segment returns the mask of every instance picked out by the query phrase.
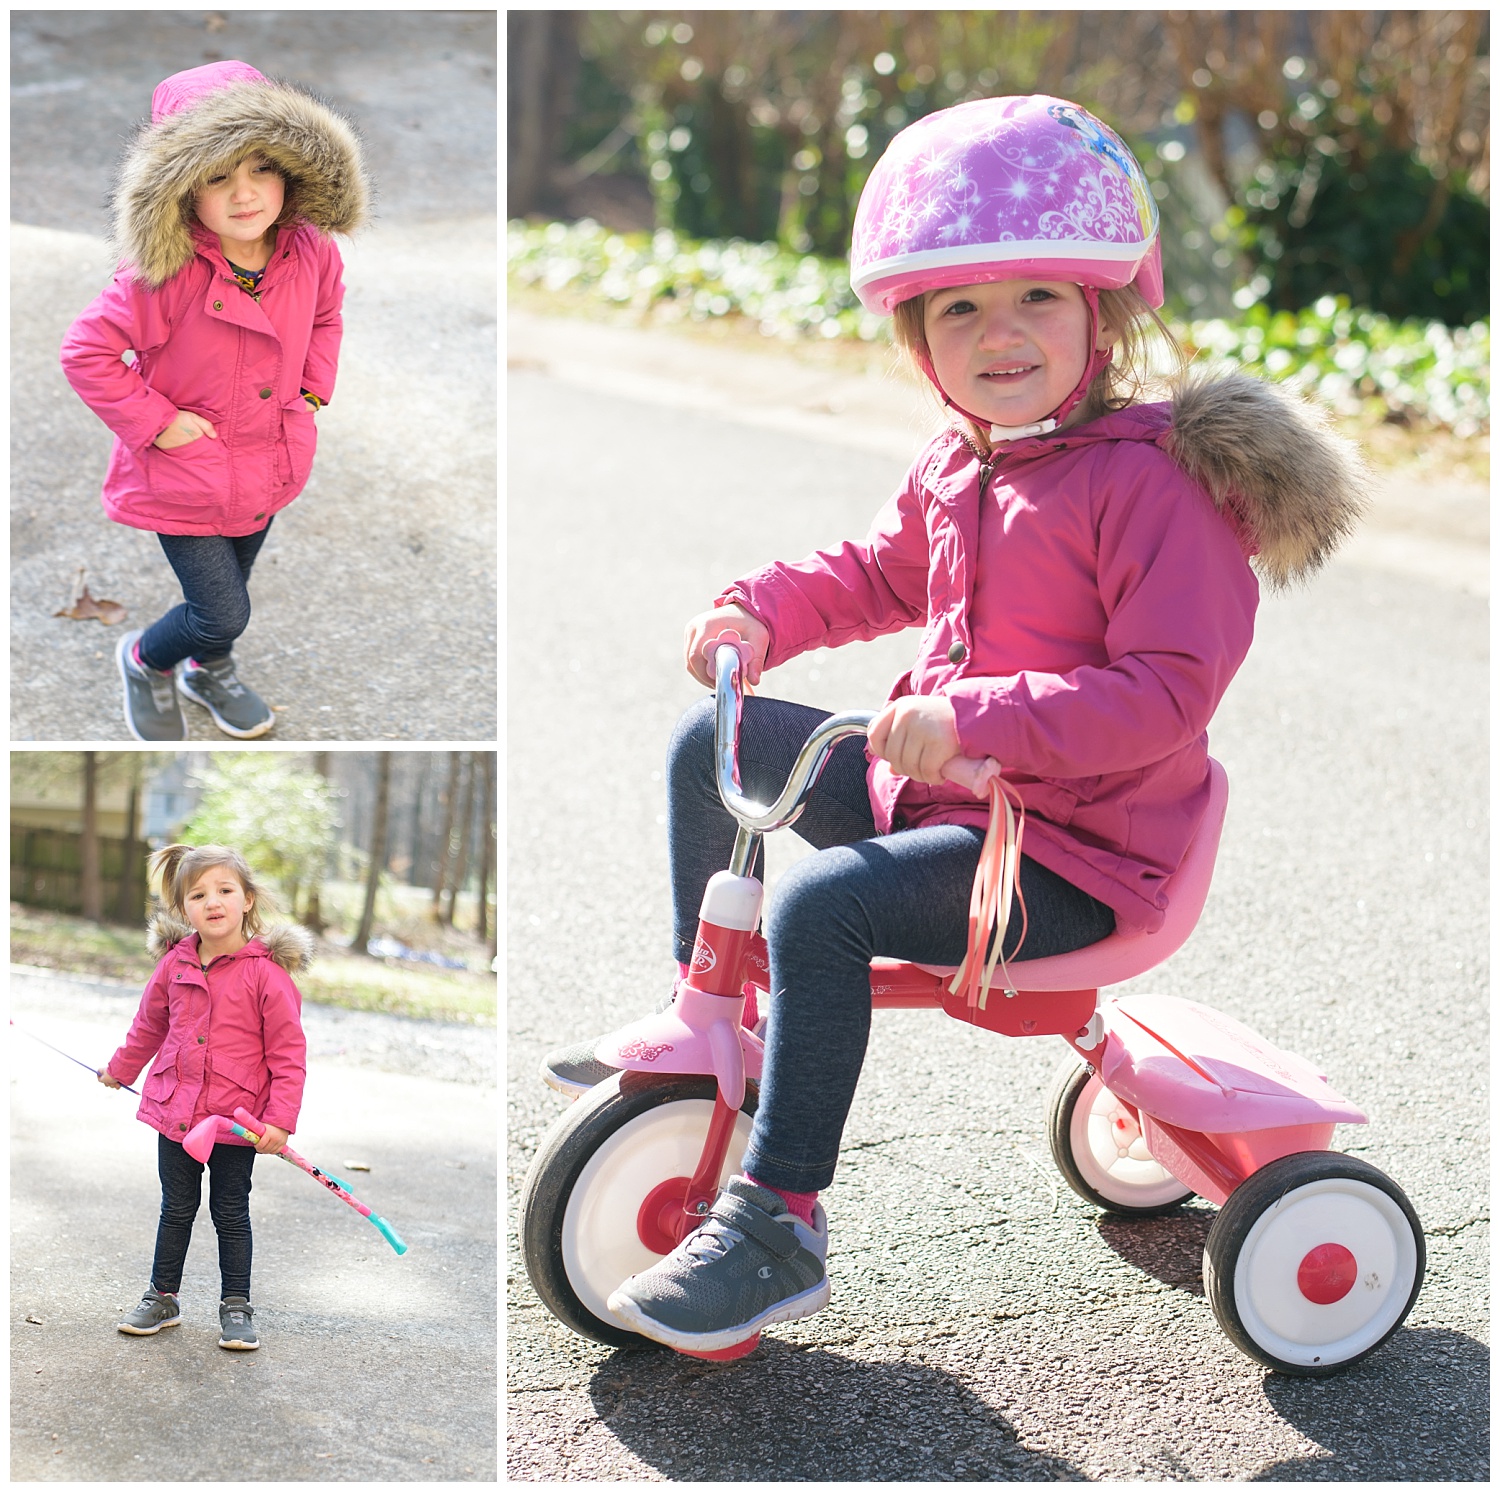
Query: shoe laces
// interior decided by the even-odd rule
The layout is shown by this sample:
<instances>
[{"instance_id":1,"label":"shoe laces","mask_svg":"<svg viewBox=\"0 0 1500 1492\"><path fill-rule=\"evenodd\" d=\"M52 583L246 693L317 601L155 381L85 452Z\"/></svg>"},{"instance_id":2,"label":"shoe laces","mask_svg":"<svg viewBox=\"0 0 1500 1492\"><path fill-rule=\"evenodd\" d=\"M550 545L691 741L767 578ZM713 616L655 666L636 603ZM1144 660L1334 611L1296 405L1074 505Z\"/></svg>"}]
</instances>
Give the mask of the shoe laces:
<instances>
[{"instance_id":1,"label":"shoe laces","mask_svg":"<svg viewBox=\"0 0 1500 1492\"><path fill-rule=\"evenodd\" d=\"M744 1234L718 1218L711 1217L683 1241L680 1249L686 1257L711 1260L723 1257L736 1245L744 1241Z\"/></svg>"},{"instance_id":2,"label":"shoe laces","mask_svg":"<svg viewBox=\"0 0 1500 1492\"><path fill-rule=\"evenodd\" d=\"M204 665L204 670L219 687L232 697L240 697L244 695L245 689L238 679L233 663L229 662L215 667Z\"/></svg>"}]
</instances>

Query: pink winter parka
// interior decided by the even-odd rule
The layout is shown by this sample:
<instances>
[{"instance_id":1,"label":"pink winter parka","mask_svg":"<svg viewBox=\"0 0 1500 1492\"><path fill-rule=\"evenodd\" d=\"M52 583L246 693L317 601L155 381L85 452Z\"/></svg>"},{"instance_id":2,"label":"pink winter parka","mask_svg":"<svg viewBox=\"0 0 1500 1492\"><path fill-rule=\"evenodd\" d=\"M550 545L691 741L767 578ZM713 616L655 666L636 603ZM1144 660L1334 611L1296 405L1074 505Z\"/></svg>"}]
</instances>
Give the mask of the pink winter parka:
<instances>
[{"instance_id":1,"label":"pink winter parka","mask_svg":"<svg viewBox=\"0 0 1500 1492\"><path fill-rule=\"evenodd\" d=\"M333 241L305 226L282 230L256 297L240 289L214 235L200 226L193 235L197 251L193 262L159 290L149 290L124 270L71 326L61 347L64 372L77 393L116 435L101 493L105 512L116 522L164 534L241 536L256 532L302 491L310 473L317 442L315 415L301 390L332 399L342 328L341 257ZM210 420L217 433L165 451L153 444L181 408ZM136 355L132 365L121 360L127 349Z\"/></svg>"},{"instance_id":2,"label":"pink winter parka","mask_svg":"<svg viewBox=\"0 0 1500 1492\"><path fill-rule=\"evenodd\" d=\"M952 701L964 755L996 758L1027 807L1026 853L1114 909L1121 932L1155 929L1166 911L1162 885L1178 866L1208 803L1206 725L1249 649L1259 591L1248 558L1276 585L1317 567L1357 519L1363 502L1359 459L1310 409L1259 380L1236 375L1181 386L1172 404L1136 406L1066 430L1002 445L989 463L952 428L928 444L864 541L820 551L797 563L774 563L734 583L719 599L740 602L770 628L769 667L811 649L923 626L915 664L889 696L943 694ZM868 788L880 832L932 823L985 824L988 808L960 786L918 784L872 759Z\"/></svg>"},{"instance_id":3,"label":"pink winter parka","mask_svg":"<svg viewBox=\"0 0 1500 1492\"><path fill-rule=\"evenodd\" d=\"M327 404L333 394L342 330L342 259L330 233L352 231L367 218L367 188L357 140L348 124L328 107L291 85L270 82L243 62L218 62L172 76L155 90L152 122L141 129L127 154L115 198L115 238L123 260L111 283L67 330L60 354L69 384L116 435L101 496L107 515L122 524L166 534L244 536L258 531L301 492L309 476L317 440L315 418L303 390ZM214 234L196 220L194 194L214 175L258 150L283 172L292 221L278 229L273 252L254 295L240 288ZM217 431L166 451L153 444L180 408L209 419Z\"/></svg>"},{"instance_id":4,"label":"pink winter parka","mask_svg":"<svg viewBox=\"0 0 1500 1492\"><path fill-rule=\"evenodd\" d=\"M199 962L197 934L175 918L157 915L151 929L151 951L166 950L147 985L126 1040L108 1062L108 1072L120 1082L131 1085L151 1056L157 1057L143 1087L137 1118L179 1144L187 1132L211 1113L232 1118L237 1105L289 1133L296 1131L306 1076L306 1043L301 1024L301 996L291 976L309 962L313 940L303 929L285 925L256 937L234 954L216 957L205 970ZM246 1141L227 1136L223 1142L244 1145Z\"/></svg>"}]
</instances>

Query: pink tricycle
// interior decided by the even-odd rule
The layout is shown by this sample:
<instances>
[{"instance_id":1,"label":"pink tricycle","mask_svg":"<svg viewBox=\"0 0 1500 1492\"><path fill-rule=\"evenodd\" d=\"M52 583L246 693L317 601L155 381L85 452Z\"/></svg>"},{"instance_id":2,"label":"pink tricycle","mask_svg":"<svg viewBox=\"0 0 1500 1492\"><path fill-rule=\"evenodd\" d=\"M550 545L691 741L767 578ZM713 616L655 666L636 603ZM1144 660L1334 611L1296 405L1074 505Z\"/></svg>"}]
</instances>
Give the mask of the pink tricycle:
<instances>
[{"instance_id":1,"label":"pink tricycle","mask_svg":"<svg viewBox=\"0 0 1500 1492\"><path fill-rule=\"evenodd\" d=\"M1374 1166L1328 1149L1336 1124L1367 1122L1307 1060L1275 1048L1241 1023L1193 1001L1148 993L1101 999L1100 989L1141 975L1164 961L1186 941L1205 903L1227 804L1227 775L1211 761L1211 806L1169 887L1167 919L1156 933L1108 938L1077 952L1008 965L1005 980L980 1001L950 989L955 971L877 959L871 967L874 1008L929 1008L1010 1037L1059 1035L1072 1049L1047 1103L1053 1160L1074 1192L1111 1214L1144 1217L1165 1213L1195 1194L1220 1206L1205 1245L1204 1289L1220 1324L1235 1346L1272 1369L1300 1376L1326 1376L1369 1354L1393 1334L1411 1309L1424 1276L1425 1250L1420 1220L1400 1188ZM767 808L740 793L737 757L741 659L733 645L715 649L719 796L740 825L731 864L706 887L692 969L669 1009L624 1027L596 1049L599 1058L622 1071L581 1097L544 1136L522 1190L521 1243L529 1277L548 1310L578 1333L612 1346L645 1344L609 1313L605 1300L621 1282L671 1250L709 1208L720 1184L737 1168L748 1141L764 1047L741 1023L745 985L766 986L765 946L758 933L762 887L749 873L759 836L793 822L834 744L866 729L873 715L854 711L825 720L806 742L778 801ZM754 1348L754 1339L707 1357L736 1357Z\"/></svg>"}]
</instances>

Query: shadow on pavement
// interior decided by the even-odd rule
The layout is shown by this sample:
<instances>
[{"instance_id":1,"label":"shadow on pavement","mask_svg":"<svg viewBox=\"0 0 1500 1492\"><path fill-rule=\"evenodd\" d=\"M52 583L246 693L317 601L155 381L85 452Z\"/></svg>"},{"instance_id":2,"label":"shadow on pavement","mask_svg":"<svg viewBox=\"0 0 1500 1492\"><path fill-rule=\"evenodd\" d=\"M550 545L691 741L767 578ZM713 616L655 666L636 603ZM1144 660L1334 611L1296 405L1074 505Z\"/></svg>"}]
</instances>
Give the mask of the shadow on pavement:
<instances>
[{"instance_id":1,"label":"shadow on pavement","mask_svg":"<svg viewBox=\"0 0 1500 1492\"><path fill-rule=\"evenodd\" d=\"M1018 1442L1014 1426L949 1373L912 1362L862 1363L825 1348L803 1350L765 1338L754 1354L737 1362L707 1363L664 1350L620 1350L596 1371L588 1385L593 1407L601 1423L644 1463L672 1480L740 1481L770 1478L841 1482L967 1480L1080 1480L1080 1472L1063 1459L1030 1451Z\"/></svg>"},{"instance_id":2,"label":"shadow on pavement","mask_svg":"<svg viewBox=\"0 0 1500 1492\"><path fill-rule=\"evenodd\" d=\"M1331 1380L1295 1379L1268 1373L1264 1383L1265 1396L1277 1413L1328 1454L1278 1462L1249 1479L1258 1481L1489 1480L1489 1350L1469 1335L1448 1330L1403 1328L1374 1357Z\"/></svg>"}]
</instances>

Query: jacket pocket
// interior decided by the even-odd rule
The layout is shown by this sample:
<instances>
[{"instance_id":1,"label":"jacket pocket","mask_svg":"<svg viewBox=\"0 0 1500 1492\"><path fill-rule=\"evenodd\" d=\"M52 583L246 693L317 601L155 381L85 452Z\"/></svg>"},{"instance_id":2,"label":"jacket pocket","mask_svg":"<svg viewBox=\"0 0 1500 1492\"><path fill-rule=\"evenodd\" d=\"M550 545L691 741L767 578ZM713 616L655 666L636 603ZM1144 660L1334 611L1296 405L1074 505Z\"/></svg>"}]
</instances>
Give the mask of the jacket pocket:
<instances>
[{"instance_id":1,"label":"jacket pocket","mask_svg":"<svg viewBox=\"0 0 1500 1492\"><path fill-rule=\"evenodd\" d=\"M177 1061L178 1049L174 1047L169 1051L162 1051L142 1087L142 1099L164 1104L175 1091L179 1080Z\"/></svg>"},{"instance_id":2,"label":"jacket pocket","mask_svg":"<svg viewBox=\"0 0 1500 1492\"><path fill-rule=\"evenodd\" d=\"M153 445L146 448L145 473L152 501L163 517L176 517L201 522L211 518L213 510L221 508L229 496L228 464L221 438L202 437L169 451Z\"/></svg>"},{"instance_id":3,"label":"jacket pocket","mask_svg":"<svg viewBox=\"0 0 1500 1492\"><path fill-rule=\"evenodd\" d=\"M282 407L282 426L286 468L280 475L294 491L300 491L310 475L317 444L316 416L303 398L299 397L292 403Z\"/></svg>"},{"instance_id":4,"label":"jacket pocket","mask_svg":"<svg viewBox=\"0 0 1500 1492\"><path fill-rule=\"evenodd\" d=\"M1077 807L1092 801L1101 780L1100 775L1062 779L1038 777L1031 783L1023 786L1022 791L1029 808L1034 809L1041 817L1058 826L1066 826L1071 820Z\"/></svg>"},{"instance_id":5,"label":"jacket pocket","mask_svg":"<svg viewBox=\"0 0 1500 1492\"><path fill-rule=\"evenodd\" d=\"M207 1104L208 1112L232 1118L236 1106L243 1106L259 1117L261 1104L269 1095L269 1073L264 1067L254 1064L244 1063L219 1055L211 1055L208 1060Z\"/></svg>"}]
</instances>

